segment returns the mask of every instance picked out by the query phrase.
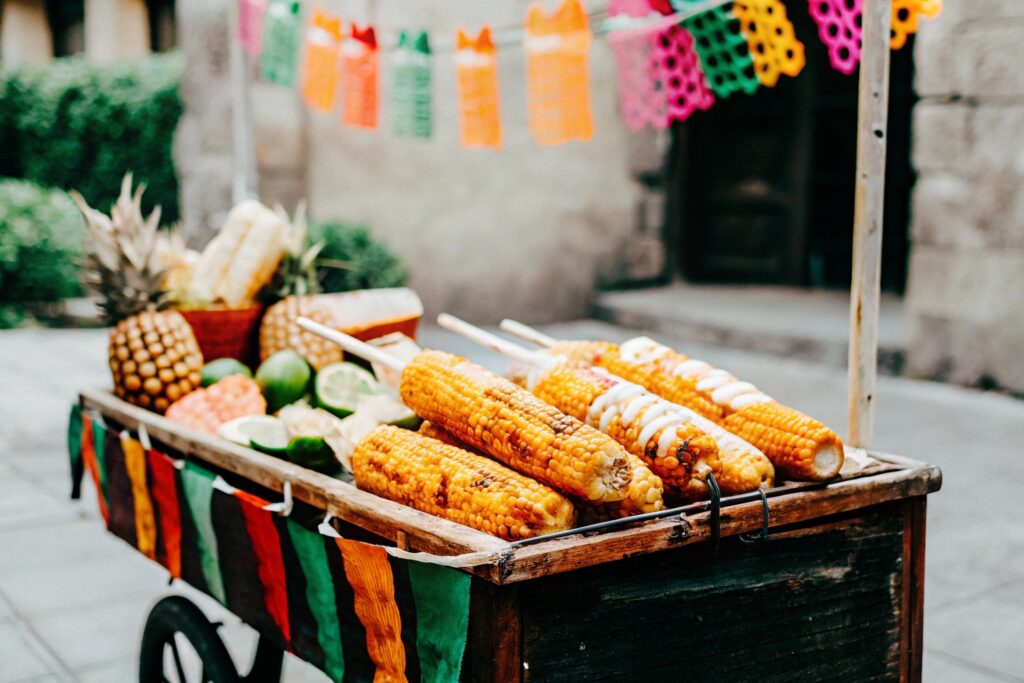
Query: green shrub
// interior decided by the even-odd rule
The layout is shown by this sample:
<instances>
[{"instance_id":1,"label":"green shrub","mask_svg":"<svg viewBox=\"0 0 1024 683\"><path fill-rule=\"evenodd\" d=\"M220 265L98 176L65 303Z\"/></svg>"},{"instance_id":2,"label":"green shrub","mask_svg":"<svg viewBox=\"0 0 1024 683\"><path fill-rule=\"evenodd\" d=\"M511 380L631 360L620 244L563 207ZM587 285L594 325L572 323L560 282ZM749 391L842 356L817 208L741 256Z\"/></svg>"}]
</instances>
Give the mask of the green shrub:
<instances>
[{"instance_id":1,"label":"green shrub","mask_svg":"<svg viewBox=\"0 0 1024 683\"><path fill-rule=\"evenodd\" d=\"M39 306L81 294L77 262L81 254L84 226L78 209L65 192L40 187L30 182L3 180L0 184L0 328L16 326L26 314Z\"/></svg>"},{"instance_id":2,"label":"green shrub","mask_svg":"<svg viewBox=\"0 0 1024 683\"><path fill-rule=\"evenodd\" d=\"M178 218L178 192L172 157L172 137L183 107L178 92L183 63L179 55L166 54L100 67L76 57L60 59L47 66L21 66L0 70L0 157L0 175L35 181L42 185L79 190L93 207L106 211L116 199L123 173L133 171L136 181L147 184L143 209L148 212L156 203L162 206L164 221L171 222Z\"/></svg>"},{"instance_id":3,"label":"green shrub","mask_svg":"<svg viewBox=\"0 0 1024 683\"><path fill-rule=\"evenodd\" d=\"M372 238L367 228L334 221L310 225L310 242L322 242L324 246L319 257L319 268L322 291L327 292L336 292L360 289L403 286L407 275L405 268L394 254L385 246Z\"/></svg>"}]
</instances>

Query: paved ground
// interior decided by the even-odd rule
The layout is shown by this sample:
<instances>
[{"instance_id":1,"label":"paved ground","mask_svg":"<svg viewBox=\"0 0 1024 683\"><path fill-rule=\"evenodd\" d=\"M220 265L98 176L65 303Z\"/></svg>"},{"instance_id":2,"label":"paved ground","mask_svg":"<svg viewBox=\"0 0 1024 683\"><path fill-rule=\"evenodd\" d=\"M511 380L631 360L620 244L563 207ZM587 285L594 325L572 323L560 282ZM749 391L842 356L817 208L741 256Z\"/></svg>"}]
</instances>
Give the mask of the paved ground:
<instances>
[{"instance_id":1,"label":"paved ground","mask_svg":"<svg viewBox=\"0 0 1024 683\"><path fill-rule=\"evenodd\" d=\"M0 334L0 683L63 681L132 681L139 634L147 609L167 589L165 572L102 530L89 485L85 501L69 502L64 432L67 410L78 387L107 385L104 333L97 331L14 331ZM877 448L937 463L944 471L944 488L929 502L925 681L1024 681L1024 526L1019 521L1019 488L1024 476L1024 402L954 387L883 377L878 390ZM838 426L845 425L845 376L838 368L726 350L690 346L688 351L750 379L783 400ZM223 631L238 662L247 657L254 639L245 627L200 596L195 599L226 622ZM567 336L622 338L627 331L586 321L553 327L549 331ZM324 681L324 676L295 660L287 662L286 681ZM427 341L452 351L467 347L436 330L426 330ZM475 353L483 362L497 362L491 355Z\"/></svg>"},{"instance_id":2,"label":"paved ground","mask_svg":"<svg viewBox=\"0 0 1024 683\"><path fill-rule=\"evenodd\" d=\"M845 367L847 360L849 317L849 292L773 286L677 283L661 287L602 292L595 299L595 316L619 325L640 328L712 346L753 351ZM894 294L882 293L879 326L880 369L887 374L900 374L907 335L904 302Z\"/></svg>"}]
</instances>

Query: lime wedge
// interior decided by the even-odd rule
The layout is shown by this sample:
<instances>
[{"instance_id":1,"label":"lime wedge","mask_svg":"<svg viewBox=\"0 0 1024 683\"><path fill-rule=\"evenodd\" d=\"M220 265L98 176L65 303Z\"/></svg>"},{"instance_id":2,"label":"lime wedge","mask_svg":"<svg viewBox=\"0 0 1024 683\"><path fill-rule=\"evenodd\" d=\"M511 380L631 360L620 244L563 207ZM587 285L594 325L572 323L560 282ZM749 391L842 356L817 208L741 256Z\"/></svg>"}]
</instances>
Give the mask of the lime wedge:
<instances>
[{"instance_id":1,"label":"lime wedge","mask_svg":"<svg viewBox=\"0 0 1024 683\"><path fill-rule=\"evenodd\" d=\"M261 452L280 457L286 455L289 439L288 434L283 422L275 417L264 416L270 418L253 424L249 429L250 443L251 447Z\"/></svg>"},{"instance_id":2,"label":"lime wedge","mask_svg":"<svg viewBox=\"0 0 1024 683\"><path fill-rule=\"evenodd\" d=\"M351 363L343 362L329 365L318 372L314 383L316 404L339 417L345 417L353 413L362 397L378 392L378 383L372 375L362 368Z\"/></svg>"},{"instance_id":3,"label":"lime wedge","mask_svg":"<svg viewBox=\"0 0 1024 683\"><path fill-rule=\"evenodd\" d=\"M287 443L287 459L295 464L326 473L334 473L340 468L340 464L334 456L333 451L328 445L323 437L311 436L295 436Z\"/></svg>"},{"instance_id":4,"label":"lime wedge","mask_svg":"<svg viewBox=\"0 0 1024 683\"><path fill-rule=\"evenodd\" d=\"M242 446L250 447L254 434L260 434L284 426L277 418L265 415L248 415L234 419L221 425L218 431L219 436L227 440Z\"/></svg>"}]
</instances>

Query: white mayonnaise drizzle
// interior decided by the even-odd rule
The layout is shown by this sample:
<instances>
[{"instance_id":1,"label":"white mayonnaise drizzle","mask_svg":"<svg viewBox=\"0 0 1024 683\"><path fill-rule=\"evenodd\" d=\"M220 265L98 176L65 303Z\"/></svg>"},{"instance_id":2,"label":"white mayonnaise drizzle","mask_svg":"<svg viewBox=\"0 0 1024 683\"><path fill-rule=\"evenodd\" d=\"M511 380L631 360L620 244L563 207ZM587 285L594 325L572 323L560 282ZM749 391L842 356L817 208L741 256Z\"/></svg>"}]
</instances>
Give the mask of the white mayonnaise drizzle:
<instances>
[{"instance_id":1,"label":"white mayonnaise drizzle","mask_svg":"<svg viewBox=\"0 0 1024 683\"><path fill-rule=\"evenodd\" d=\"M703 361L689 358L677 364L672 371L673 376L692 378L696 380L696 390L710 394L710 398L715 404L737 410L761 403L769 402L773 400L750 383L740 381L725 370L717 369ZM650 362L670 353L671 349L645 337L639 337L627 341L620 346L620 356L625 362L642 363Z\"/></svg>"},{"instance_id":2,"label":"white mayonnaise drizzle","mask_svg":"<svg viewBox=\"0 0 1024 683\"><path fill-rule=\"evenodd\" d=\"M638 337L626 341L620 347L620 355L625 362L640 363L644 363L651 362L660 358L669 352L669 348L659 344L650 338L644 337Z\"/></svg>"},{"instance_id":3,"label":"white mayonnaise drizzle","mask_svg":"<svg viewBox=\"0 0 1024 683\"><path fill-rule=\"evenodd\" d=\"M667 433L671 437L665 447L666 452L673 441L677 431L676 426L681 423L677 414L667 414L650 421L639 434L638 441L645 450L648 443L660 430L664 429L663 438L659 440L659 449L658 456L662 457L664 454L661 447Z\"/></svg>"}]
</instances>

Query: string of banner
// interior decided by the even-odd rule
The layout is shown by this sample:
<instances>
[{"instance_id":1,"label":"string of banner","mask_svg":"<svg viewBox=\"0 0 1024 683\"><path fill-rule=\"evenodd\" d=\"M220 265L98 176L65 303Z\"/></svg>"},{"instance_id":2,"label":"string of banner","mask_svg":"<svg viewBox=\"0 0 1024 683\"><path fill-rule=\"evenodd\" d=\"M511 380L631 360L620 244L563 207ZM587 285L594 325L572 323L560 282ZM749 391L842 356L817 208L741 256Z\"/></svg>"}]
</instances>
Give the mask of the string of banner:
<instances>
[{"instance_id":1,"label":"string of banner","mask_svg":"<svg viewBox=\"0 0 1024 683\"><path fill-rule=\"evenodd\" d=\"M535 3L528 8L523 26L499 32L484 24L474 36L459 28L450 49L455 72L461 145L468 148L501 148L502 124L497 50L500 45L518 43L525 52L529 127L537 145L547 146L590 140L595 132L590 103L588 56L593 35L605 35L616 59L619 108L625 124L634 131L649 126L661 129L710 108L716 100L776 85L782 75L796 77L806 64L804 46L797 38L782 0L610 0L606 13L588 14L581 0L564 0L551 14ZM257 61L259 78L288 87L299 86L304 103L316 112L333 113L340 103L342 124L371 131L379 128L380 68L382 50L388 52L392 132L399 137L430 138L434 131L432 63L442 42L423 31L403 30L384 42L373 25L359 26L316 7L304 22L301 3L295 0L239 0L239 38L246 53ZM850 75L860 62L862 0L791 0L807 6L834 69ZM891 49L900 49L917 29L919 18L938 16L943 0L892 0Z\"/></svg>"}]
</instances>

